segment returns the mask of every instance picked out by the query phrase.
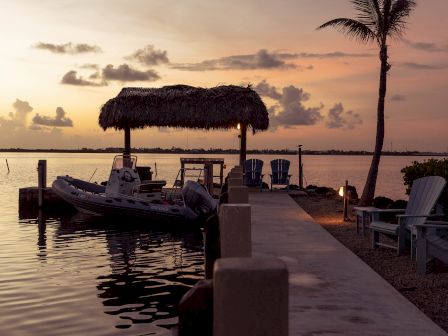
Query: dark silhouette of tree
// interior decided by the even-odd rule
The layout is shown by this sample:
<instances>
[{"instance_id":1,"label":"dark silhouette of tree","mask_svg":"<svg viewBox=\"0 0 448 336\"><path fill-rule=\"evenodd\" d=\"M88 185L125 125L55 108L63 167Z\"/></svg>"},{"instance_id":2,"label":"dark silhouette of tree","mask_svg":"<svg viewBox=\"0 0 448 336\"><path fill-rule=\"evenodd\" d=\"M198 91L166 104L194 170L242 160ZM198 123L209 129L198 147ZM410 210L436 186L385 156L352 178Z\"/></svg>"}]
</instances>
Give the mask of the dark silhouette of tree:
<instances>
[{"instance_id":1,"label":"dark silhouette of tree","mask_svg":"<svg viewBox=\"0 0 448 336\"><path fill-rule=\"evenodd\" d=\"M343 18L334 19L327 22L316 29L329 27L333 27L350 37L353 37L362 42L377 42L379 49L379 56L381 64L380 70L379 91L379 95L377 109L377 126L375 148L371 164L359 205L370 205L374 197L379 165L383 146L385 129L384 122L384 116L385 100L387 85L387 74L391 67L388 61L388 46L387 42L389 37L401 37L406 27L407 21L406 21L416 4L414 0L350 0L358 14L357 19Z\"/></svg>"}]
</instances>

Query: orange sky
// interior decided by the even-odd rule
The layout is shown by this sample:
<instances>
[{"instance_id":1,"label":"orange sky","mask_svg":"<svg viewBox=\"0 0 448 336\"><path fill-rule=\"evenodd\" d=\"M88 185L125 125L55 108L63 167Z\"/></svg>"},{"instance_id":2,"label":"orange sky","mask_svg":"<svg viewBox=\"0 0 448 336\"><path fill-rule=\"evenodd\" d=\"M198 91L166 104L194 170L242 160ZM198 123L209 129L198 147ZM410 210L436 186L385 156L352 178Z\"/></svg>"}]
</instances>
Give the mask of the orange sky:
<instances>
[{"instance_id":1,"label":"orange sky","mask_svg":"<svg viewBox=\"0 0 448 336\"><path fill-rule=\"evenodd\" d=\"M375 46L356 43L331 30L315 31L316 27L334 17L355 17L349 0L286 0L210 1L188 0L179 1L53 0L17 0L0 2L0 25L2 45L0 91L0 148L18 147L35 148L69 148L122 146L122 134L114 131L103 132L97 123L100 106L118 93L122 86L160 86L180 83L208 87L220 84L252 84L260 93L267 106L273 111L270 131L249 136L249 148L293 148L300 143L307 149L359 149L372 150L375 134L379 63ZM448 9L447 0L417 0L417 7L410 18L405 40L390 41L390 62L392 66L388 83L385 149L448 151L448 122L446 93L448 89L448 25L444 17ZM133 133L132 145L138 147L207 147L238 148L237 131L208 132L162 129L148 129ZM265 95L269 88L271 99Z\"/></svg>"}]
</instances>

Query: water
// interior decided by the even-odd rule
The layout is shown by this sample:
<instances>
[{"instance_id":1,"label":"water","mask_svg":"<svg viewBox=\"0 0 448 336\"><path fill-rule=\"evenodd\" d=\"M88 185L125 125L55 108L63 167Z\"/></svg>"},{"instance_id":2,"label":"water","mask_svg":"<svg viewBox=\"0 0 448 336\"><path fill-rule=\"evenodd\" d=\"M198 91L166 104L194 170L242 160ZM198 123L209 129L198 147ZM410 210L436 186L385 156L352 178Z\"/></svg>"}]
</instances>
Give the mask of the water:
<instances>
[{"instance_id":1,"label":"water","mask_svg":"<svg viewBox=\"0 0 448 336\"><path fill-rule=\"evenodd\" d=\"M181 230L177 232L154 230L141 223L119 223L71 214L58 219L36 214L30 219L18 219L18 188L37 185L37 160L47 159L49 185L57 175L69 175L88 180L96 170L91 181L103 181L107 179L114 154L0 153L0 199L2 203L0 217L0 335L164 335L177 322L176 309L180 298L195 282L203 277L203 246L201 233L195 230ZM347 179L361 192L371 158L360 156L303 156L305 183L337 188ZM420 157L384 157L381 163L376 194L396 198L406 198L400 170L414 161L428 159ZM141 154L139 158L139 164L153 166L157 161L158 179L166 179L171 186L179 168L179 155ZM283 156L291 161L292 183L297 183L297 173L298 160L296 156ZM228 169L238 162L237 155L213 155L209 157L224 157ZM259 155L264 162L265 181L268 183L269 161L279 156ZM11 171L8 175L4 158L8 158Z\"/></svg>"}]
</instances>

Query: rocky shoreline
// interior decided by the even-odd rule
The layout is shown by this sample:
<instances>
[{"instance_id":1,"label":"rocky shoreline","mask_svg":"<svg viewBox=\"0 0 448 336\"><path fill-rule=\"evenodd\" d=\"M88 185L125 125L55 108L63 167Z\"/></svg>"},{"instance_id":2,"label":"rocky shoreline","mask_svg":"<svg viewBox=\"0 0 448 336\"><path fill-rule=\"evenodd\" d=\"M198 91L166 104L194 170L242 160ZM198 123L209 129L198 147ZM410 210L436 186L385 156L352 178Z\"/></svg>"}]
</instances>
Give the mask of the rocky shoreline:
<instances>
[{"instance_id":1,"label":"rocky shoreline","mask_svg":"<svg viewBox=\"0 0 448 336\"><path fill-rule=\"evenodd\" d=\"M448 332L448 266L435 262L430 267L431 273L423 276L416 274L416 266L408 254L397 257L395 251L391 249L382 248L374 250L371 247L369 235L364 237L356 234L355 216L352 211L353 205L349 207L352 221L343 221L342 209L343 205L341 197L329 194L314 194L307 195L292 195L293 199L318 223L393 286L403 295L443 329Z\"/></svg>"}]
</instances>

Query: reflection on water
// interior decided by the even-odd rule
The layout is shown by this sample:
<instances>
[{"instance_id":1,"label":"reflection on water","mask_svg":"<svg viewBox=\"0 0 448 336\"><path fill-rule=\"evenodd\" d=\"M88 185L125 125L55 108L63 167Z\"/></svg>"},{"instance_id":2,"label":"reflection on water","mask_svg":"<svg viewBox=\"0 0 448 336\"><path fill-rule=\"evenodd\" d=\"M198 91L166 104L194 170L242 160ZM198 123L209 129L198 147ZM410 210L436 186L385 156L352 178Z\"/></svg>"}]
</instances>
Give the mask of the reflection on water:
<instances>
[{"instance_id":1,"label":"reflection on water","mask_svg":"<svg viewBox=\"0 0 448 336\"><path fill-rule=\"evenodd\" d=\"M16 287L33 287L30 282L37 280L46 287L47 299L29 297L26 299L18 295L11 294L10 299L21 301L22 315L26 316L38 306L45 306L45 313L37 314L41 317L29 324L26 317L14 325L6 322L17 320L17 311L9 311L3 308L4 300L0 299L0 323L1 334L56 335L64 334L77 335L118 335L163 334L177 323L177 305L183 294L203 276L203 250L202 235L199 229L170 229L169 233L159 228L154 229L146 223L122 223L96 216L85 216L78 213L73 216L58 219L46 217L45 213L39 211L37 218L20 220L20 225L27 230L34 227L36 232L34 246L38 245L34 253L44 274L26 277L23 281L17 279ZM52 302L52 297L64 296L66 291L70 291L70 301L81 302L73 313L74 305L64 301L58 303ZM32 266L32 260L21 260L27 267ZM68 317L75 313L76 321ZM85 306L97 306L95 310ZM76 328L68 326L72 324L77 324Z\"/></svg>"}]
</instances>

